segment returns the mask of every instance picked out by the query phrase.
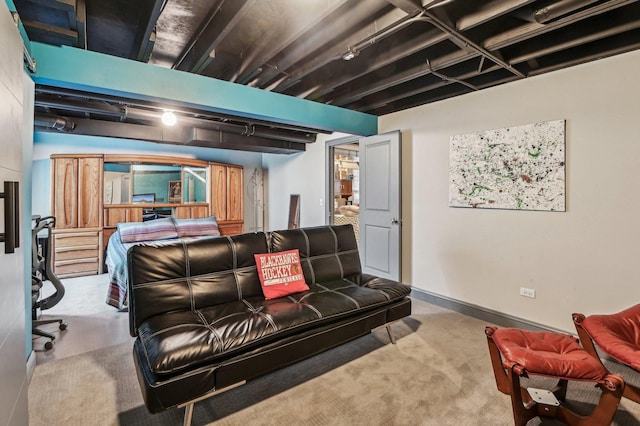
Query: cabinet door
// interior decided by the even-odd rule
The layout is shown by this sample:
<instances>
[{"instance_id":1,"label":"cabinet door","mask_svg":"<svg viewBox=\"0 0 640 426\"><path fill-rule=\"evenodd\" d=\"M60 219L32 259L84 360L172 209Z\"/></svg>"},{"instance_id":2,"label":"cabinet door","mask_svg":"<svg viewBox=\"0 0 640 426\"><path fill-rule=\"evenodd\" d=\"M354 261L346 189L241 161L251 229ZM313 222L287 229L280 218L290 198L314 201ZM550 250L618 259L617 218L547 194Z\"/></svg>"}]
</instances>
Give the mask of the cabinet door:
<instances>
[{"instance_id":1,"label":"cabinet door","mask_svg":"<svg viewBox=\"0 0 640 426\"><path fill-rule=\"evenodd\" d=\"M240 221L244 220L243 201L243 167L235 167L229 166L227 169L227 200L228 204L227 213L227 220L232 221Z\"/></svg>"},{"instance_id":2,"label":"cabinet door","mask_svg":"<svg viewBox=\"0 0 640 426\"><path fill-rule=\"evenodd\" d=\"M77 201L78 187L78 160L73 158L57 158L52 161L52 213L56 218L56 228L62 229L78 227L78 219L77 215L78 209Z\"/></svg>"},{"instance_id":3,"label":"cabinet door","mask_svg":"<svg viewBox=\"0 0 640 426\"><path fill-rule=\"evenodd\" d=\"M175 207L174 212L174 217L179 218L203 218L208 216L208 207L205 205L201 205L197 206L179 206Z\"/></svg>"},{"instance_id":4,"label":"cabinet door","mask_svg":"<svg viewBox=\"0 0 640 426\"><path fill-rule=\"evenodd\" d=\"M229 220L227 217L227 167L220 165L211 165L211 214L217 218L218 222Z\"/></svg>"},{"instance_id":5,"label":"cabinet door","mask_svg":"<svg viewBox=\"0 0 640 426\"><path fill-rule=\"evenodd\" d=\"M98 227L102 226L102 174L103 166L101 158L80 158L78 161L78 227L82 228L89 227Z\"/></svg>"},{"instance_id":6,"label":"cabinet door","mask_svg":"<svg viewBox=\"0 0 640 426\"><path fill-rule=\"evenodd\" d=\"M192 217L191 207L185 206L179 206L174 208L174 212L173 215L175 218L182 219L187 219Z\"/></svg>"},{"instance_id":7,"label":"cabinet door","mask_svg":"<svg viewBox=\"0 0 640 426\"><path fill-rule=\"evenodd\" d=\"M208 210L207 206L193 206L195 207L191 207L191 218L204 218L208 216Z\"/></svg>"},{"instance_id":8,"label":"cabinet door","mask_svg":"<svg viewBox=\"0 0 640 426\"><path fill-rule=\"evenodd\" d=\"M104 218L104 227L116 227L118 223L128 222L129 216L129 208L123 207L115 208L111 207L104 210L105 211Z\"/></svg>"}]
</instances>

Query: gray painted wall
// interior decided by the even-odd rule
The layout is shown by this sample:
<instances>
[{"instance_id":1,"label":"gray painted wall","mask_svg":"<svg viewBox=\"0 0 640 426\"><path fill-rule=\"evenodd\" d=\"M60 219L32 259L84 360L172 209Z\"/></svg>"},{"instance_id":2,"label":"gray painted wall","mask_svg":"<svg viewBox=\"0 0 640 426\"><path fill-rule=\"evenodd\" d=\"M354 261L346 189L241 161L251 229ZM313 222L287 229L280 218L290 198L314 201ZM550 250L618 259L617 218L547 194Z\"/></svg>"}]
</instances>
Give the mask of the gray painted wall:
<instances>
[{"instance_id":1,"label":"gray painted wall","mask_svg":"<svg viewBox=\"0 0 640 426\"><path fill-rule=\"evenodd\" d=\"M25 238L31 237L22 229L20 246L14 254L4 254L4 243L0 243L0 287L2 291L0 302L0 425L28 425L28 414L27 391L28 387L25 344L26 327L25 298ZM23 123L24 105L22 55L22 42L6 3L0 1L0 90L0 139L2 146L2 155L0 155L0 185L9 180L21 182L21 201L20 212L24 211L23 199L28 194L23 183Z\"/></svg>"}]
</instances>

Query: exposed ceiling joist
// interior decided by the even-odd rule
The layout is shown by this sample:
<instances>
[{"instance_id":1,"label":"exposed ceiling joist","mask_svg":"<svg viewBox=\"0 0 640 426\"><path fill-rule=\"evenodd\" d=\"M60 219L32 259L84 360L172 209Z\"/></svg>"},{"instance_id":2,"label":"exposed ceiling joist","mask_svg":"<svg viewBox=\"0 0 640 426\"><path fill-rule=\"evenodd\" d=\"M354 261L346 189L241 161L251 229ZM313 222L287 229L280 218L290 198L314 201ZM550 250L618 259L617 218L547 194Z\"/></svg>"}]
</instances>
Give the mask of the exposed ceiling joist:
<instances>
[{"instance_id":1,"label":"exposed ceiling joist","mask_svg":"<svg viewBox=\"0 0 640 426\"><path fill-rule=\"evenodd\" d=\"M637 2L637 0L610 0L608 1L559 19L553 22L546 24L542 24L535 22L527 23L485 39L483 47L491 51L495 51L516 43L521 42L570 25L574 24L579 21Z\"/></svg>"},{"instance_id":2,"label":"exposed ceiling joist","mask_svg":"<svg viewBox=\"0 0 640 426\"><path fill-rule=\"evenodd\" d=\"M474 12L463 16L457 20L456 28L460 31L466 31L484 23L488 22L506 14L535 2L535 0L495 0L487 2L482 2L482 5Z\"/></svg>"},{"instance_id":3,"label":"exposed ceiling joist","mask_svg":"<svg viewBox=\"0 0 640 426\"><path fill-rule=\"evenodd\" d=\"M38 21L22 20L25 30L37 37L49 36L51 40L56 42L61 45L70 45L74 46L78 45L78 35L77 31L55 26L44 24Z\"/></svg>"},{"instance_id":4,"label":"exposed ceiling joist","mask_svg":"<svg viewBox=\"0 0 640 426\"><path fill-rule=\"evenodd\" d=\"M256 0L222 0L213 7L208 18L204 23L200 30L196 33L178 59L172 68L184 71L199 73L203 71L212 59L212 53L227 34L228 35L254 4Z\"/></svg>"},{"instance_id":5,"label":"exposed ceiling joist","mask_svg":"<svg viewBox=\"0 0 640 426\"><path fill-rule=\"evenodd\" d=\"M376 17L387 4L384 0L368 0L336 10L332 15L334 19L324 22L323 26L311 28L306 32L304 40L293 43L282 53L269 61L273 61L272 66L263 70L252 83L255 87L264 88L268 86L283 75L290 76L289 70L300 62L303 58L312 59L318 51L335 38L344 38L344 32L350 29L345 23L358 27L366 26L370 22L372 17Z\"/></svg>"},{"instance_id":6,"label":"exposed ceiling joist","mask_svg":"<svg viewBox=\"0 0 640 426\"><path fill-rule=\"evenodd\" d=\"M229 81L246 84L252 81L254 77L259 74L270 60L275 57L295 41L306 36L305 35L310 29L315 27L331 17L335 12L348 4L349 0L336 0L318 10L310 10L309 13L311 17L310 21L305 23L293 22L289 25L277 27L270 32L270 36L266 36L259 38L249 51L242 51L243 61L239 69ZM276 36L272 35L277 31Z\"/></svg>"},{"instance_id":7,"label":"exposed ceiling joist","mask_svg":"<svg viewBox=\"0 0 640 426\"><path fill-rule=\"evenodd\" d=\"M76 0L76 12L75 10L76 18L75 22L76 24L76 30L78 34L78 41L76 47L83 49L87 49L86 32L86 5L85 0Z\"/></svg>"},{"instance_id":8,"label":"exposed ceiling joist","mask_svg":"<svg viewBox=\"0 0 640 426\"><path fill-rule=\"evenodd\" d=\"M145 13L148 14L149 18L145 25L141 25L138 30L134 44L137 49L135 55L132 51L132 57L139 61L148 62L155 42L155 28L164 4L166 0L154 0L153 2L147 4L148 8Z\"/></svg>"},{"instance_id":9,"label":"exposed ceiling joist","mask_svg":"<svg viewBox=\"0 0 640 426\"><path fill-rule=\"evenodd\" d=\"M374 73L403 59L418 53L434 45L442 42L448 39L446 35L436 30L432 29L428 37L418 40L410 40L397 45L387 52L386 56L377 55L369 60L348 63L343 72L340 72L338 77L332 80L332 84L323 86L309 93L308 97L312 99L317 99L331 92L337 88L370 73ZM300 85L295 88L300 90Z\"/></svg>"},{"instance_id":10,"label":"exposed ceiling joist","mask_svg":"<svg viewBox=\"0 0 640 426\"><path fill-rule=\"evenodd\" d=\"M350 51L357 55L366 47L375 43L374 39L379 40L386 36L390 36L394 32L413 23L412 17L408 17L402 12L398 10L392 10L355 32L347 39L340 38L332 41L331 45L324 48L322 52L314 56L302 66L294 68L285 81L277 85L273 90L281 92L285 91L311 73L334 61L339 61L343 59L345 54ZM342 75L341 71L337 74ZM379 58L383 60L386 58Z\"/></svg>"},{"instance_id":11,"label":"exposed ceiling joist","mask_svg":"<svg viewBox=\"0 0 640 426\"><path fill-rule=\"evenodd\" d=\"M405 12L410 15L412 15L422 10L422 4L420 0L386 0L392 4L399 9L403 10Z\"/></svg>"}]
</instances>

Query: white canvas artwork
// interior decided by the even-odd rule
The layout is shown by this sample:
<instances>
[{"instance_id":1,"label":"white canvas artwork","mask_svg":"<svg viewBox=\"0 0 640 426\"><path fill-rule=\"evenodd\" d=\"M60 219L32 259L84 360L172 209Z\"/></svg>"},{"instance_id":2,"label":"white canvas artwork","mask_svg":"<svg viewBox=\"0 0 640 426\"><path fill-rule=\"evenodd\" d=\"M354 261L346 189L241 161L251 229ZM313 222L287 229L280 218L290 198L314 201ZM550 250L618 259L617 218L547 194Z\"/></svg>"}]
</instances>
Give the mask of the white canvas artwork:
<instances>
[{"instance_id":1,"label":"white canvas artwork","mask_svg":"<svg viewBox=\"0 0 640 426\"><path fill-rule=\"evenodd\" d=\"M454 207L465 207L524 210L565 211L565 120L557 120L507 128L484 131L452 136L450 140L450 165L449 206Z\"/></svg>"}]
</instances>

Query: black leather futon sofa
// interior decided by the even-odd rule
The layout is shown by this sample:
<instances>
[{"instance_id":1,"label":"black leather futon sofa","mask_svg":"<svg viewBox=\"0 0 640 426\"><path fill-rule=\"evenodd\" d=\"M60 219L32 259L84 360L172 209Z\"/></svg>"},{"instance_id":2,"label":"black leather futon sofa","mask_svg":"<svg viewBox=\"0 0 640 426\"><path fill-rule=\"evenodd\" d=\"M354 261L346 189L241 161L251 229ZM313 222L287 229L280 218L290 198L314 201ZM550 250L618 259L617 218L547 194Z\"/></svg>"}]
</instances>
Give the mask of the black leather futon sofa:
<instances>
[{"instance_id":1,"label":"black leather futon sofa","mask_svg":"<svg viewBox=\"0 0 640 426\"><path fill-rule=\"evenodd\" d=\"M411 314L410 286L362 273L356 240L351 224L276 231L269 234L259 232L158 247L139 245L128 251L130 334L136 338L133 353L139 381L147 408L152 414L174 407L186 407L184 424L190 424L194 402L228 389L251 379L370 333L374 329L385 326L393 343L390 324ZM310 290L265 301L253 254L284 251L298 248L302 269Z\"/></svg>"}]
</instances>

